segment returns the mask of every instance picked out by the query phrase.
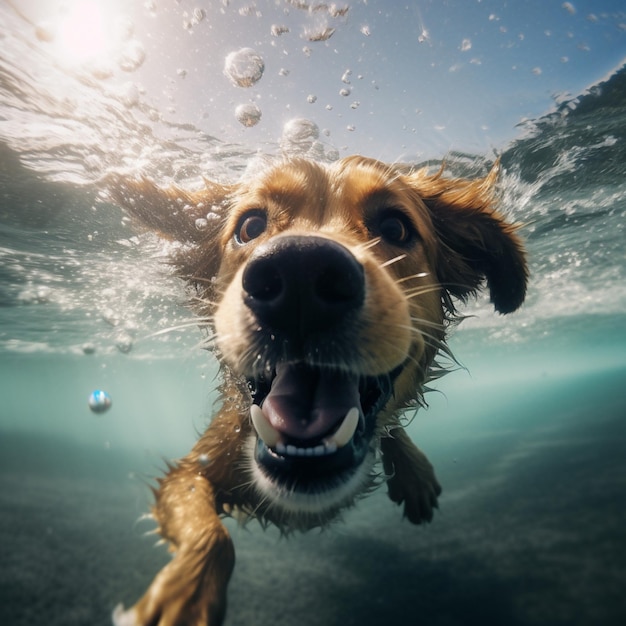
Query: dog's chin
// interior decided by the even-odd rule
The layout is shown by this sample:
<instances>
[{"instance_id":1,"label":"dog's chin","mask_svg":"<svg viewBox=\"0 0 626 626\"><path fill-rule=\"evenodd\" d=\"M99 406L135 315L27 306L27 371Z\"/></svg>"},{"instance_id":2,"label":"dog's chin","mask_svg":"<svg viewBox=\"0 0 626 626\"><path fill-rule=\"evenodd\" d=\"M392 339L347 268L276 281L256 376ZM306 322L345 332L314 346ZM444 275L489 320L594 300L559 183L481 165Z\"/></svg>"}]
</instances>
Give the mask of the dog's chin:
<instances>
[{"instance_id":1,"label":"dog's chin","mask_svg":"<svg viewBox=\"0 0 626 626\"><path fill-rule=\"evenodd\" d=\"M278 366L271 382L251 381L253 399L250 414L254 430L250 437L248 453L251 463L254 484L259 494L265 516L283 527L302 529L330 521L343 508L352 504L359 495L367 492L374 482L373 468L376 462L379 435L377 419L393 393L393 382L400 369L378 377L361 377L349 373L317 368L297 363Z\"/></svg>"},{"instance_id":2,"label":"dog's chin","mask_svg":"<svg viewBox=\"0 0 626 626\"><path fill-rule=\"evenodd\" d=\"M284 529L305 530L331 522L341 510L353 504L356 498L369 490L374 480L372 470L376 460L375 446L368 446L363 453L359 452L352 462L341 463L342 454L336 453L336 458L301 458L283 457L270 449L257 436L251 436L250 441L254 483L262 502L266 517L278 523ZM346 449L345 461L350 454Z\"/></svg>"}]
</instances>

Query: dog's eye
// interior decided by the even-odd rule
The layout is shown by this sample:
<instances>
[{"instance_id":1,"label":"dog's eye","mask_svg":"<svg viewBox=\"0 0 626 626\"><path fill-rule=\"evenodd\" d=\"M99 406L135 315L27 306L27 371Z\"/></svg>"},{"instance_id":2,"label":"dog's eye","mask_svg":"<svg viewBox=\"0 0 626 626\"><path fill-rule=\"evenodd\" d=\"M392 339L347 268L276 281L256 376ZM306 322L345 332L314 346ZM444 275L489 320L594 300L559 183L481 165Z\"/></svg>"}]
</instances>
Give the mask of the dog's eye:
<instances>
[{"instance_id":1,"label":"dog's eye","mask_svg":"<svg viewBox=\"0 0 626 626\"><path fill-rule=\"evenodd\" d=\"M415 230L408 217L396 210L385 210L381 215L378 224L378 232L383 239L389 243L396 245L407 245L413 240L416 234Z\"/></svg>"},{"instance_id":2,"label":"dog's eye","mask_svg":"<svg viewBox=\"0 0 626 626\"><path fill-rule=\"evenodd\" d=\"M267 217L264 211L256 209L243 214L239 221L235 233L235 238L238 244L245 244L258 237L266 230L267 224Z\"/></svg>"}]
</instances>

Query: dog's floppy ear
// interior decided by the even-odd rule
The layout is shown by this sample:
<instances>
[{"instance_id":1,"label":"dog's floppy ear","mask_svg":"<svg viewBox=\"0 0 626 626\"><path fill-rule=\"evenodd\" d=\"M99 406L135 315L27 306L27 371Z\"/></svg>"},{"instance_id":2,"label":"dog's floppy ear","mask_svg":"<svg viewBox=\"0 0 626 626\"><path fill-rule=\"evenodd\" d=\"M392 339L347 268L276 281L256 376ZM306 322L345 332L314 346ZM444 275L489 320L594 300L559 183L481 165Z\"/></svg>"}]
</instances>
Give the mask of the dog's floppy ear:
<instances>
[{"instance_id":1,"label":"dog's floppy ear","mask_svg":"<svg viewBox=\"0 0 626 626\"><path fill-rule=\"evenodd\" d=\"M163 238L185 244L179 251L173 254L172 261L181 276L193 283L195 279L205 280L216 275L221 259L221 248L217 243L226 220L228 199L235 187L219 184L205 179L205 188L195 191L187 191L175 186L163 188L146 178L135 180L118 176L107 179L107 194L113 203L119 206L139 224Z\"/></svg>"},{"instance_id":2,"label":"dog's floppy ear","mask_svg":"<svg viewBox=\"0 0 626 626\"><path fill-rule=\"evenodd\" d=\"M443 178L442 172L432 175L419 171L411 175L412 183L429 210L436 233L441 244L437 266L439 280L448 295L444 300L449 309L455 311L449 295L464 301L478 290L482 281L486 279L489 288L491 300L496 310L503 314L513 312L521 306L525 298L528 275L525 249L520 238L516 233L518 226L507 222L494 208L493 188L498 174L498 162L485 178L472 180Z\"/></svg>"},{"instance_id":3,"label":"dog's floppy ear","mask_svg":"<svg viewBox=\"0 0 626 626\"><path fill-rule=\"evenodd\" d=\"M114 175L107 180L107 194L112 201L143 226L164 238L181 242L200 243L206 239L206 230L212 231L220 223L224 201L232 191L232 187L216 183L205 179L205 188L195 191L187 191L175 186L164 188L158 186L147 177L136 180Z\"/></svg>"}]
</instances>

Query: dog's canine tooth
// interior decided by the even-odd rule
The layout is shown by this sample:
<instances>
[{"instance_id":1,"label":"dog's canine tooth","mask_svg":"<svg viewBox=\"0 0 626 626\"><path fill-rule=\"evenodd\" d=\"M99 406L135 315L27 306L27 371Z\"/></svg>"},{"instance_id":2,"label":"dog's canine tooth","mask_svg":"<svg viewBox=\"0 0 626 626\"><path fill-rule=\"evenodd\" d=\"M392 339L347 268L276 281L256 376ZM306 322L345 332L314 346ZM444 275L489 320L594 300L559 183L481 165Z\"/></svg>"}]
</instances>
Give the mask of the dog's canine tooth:
<instances>
[{"instance_id":1,"label":"dog's canine tooth","mask_svg":"<svg viewBox=\"0 0 626 626\"><path fill-rule=\"evenodd\" d=\"M250 408L250 415L252 423L259 437L265 444L268 448L275 448L281 439L280 433L274 429L267 419L258 405L252 404Z\"/></svg>"},{"instance_id":2,"label":"dog's canine tooth","mask_svg":"<svg viewBox=\"0 0 626 626\"><path fill-rule=\"evenodd\" d=\"M351 408L347 413L338 429L332 437L325 439L323 443L313 447L302 447L284 443L280 434L269 422L258 405L252 404L250 408L250 415L252 423L257 434L267 447L275 449L278 454L292 456L312 456L319 457L335 453L338 449L344 446L352 439L359 422L360 410L356 407Z\"/></svg>"},{"instance_id":3,"label":"dog's canine tooth","mask_svg":"<svg viewBox=\"0 0 626 626\"><path fill-rule=\"evenodd\" d=\"M335 434L326 441L327 447L333 444L338 448L345 446L352 438L358 425L360 412L357 407L352 407L347 413L342 423L339 427Z\"/></svg>"}]
</instances>

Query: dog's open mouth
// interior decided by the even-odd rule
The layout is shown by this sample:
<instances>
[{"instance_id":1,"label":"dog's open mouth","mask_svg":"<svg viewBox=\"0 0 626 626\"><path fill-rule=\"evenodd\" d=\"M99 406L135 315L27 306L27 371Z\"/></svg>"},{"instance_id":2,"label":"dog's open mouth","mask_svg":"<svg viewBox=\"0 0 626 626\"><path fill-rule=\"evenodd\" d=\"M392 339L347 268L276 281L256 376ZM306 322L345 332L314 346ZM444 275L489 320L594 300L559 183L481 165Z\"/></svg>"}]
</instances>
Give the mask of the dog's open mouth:
<instances>
[{"instance_id":1,"label":"dog's open mouth","mask_svg":"<svg viewBox=\"0 0 626 626\"><path fill-rule=\"evenodd\" d=\"M377 415L390 397L396 371L377 377L364 377L342 371L313 367L300 363L278 365L270 381L258 380L250 382L253 395L251 419L257 434L255 461L267 479L286 493L321 494L347 482L363 463L367 455L375 428Z\"/></svg>"}]
</instances>

